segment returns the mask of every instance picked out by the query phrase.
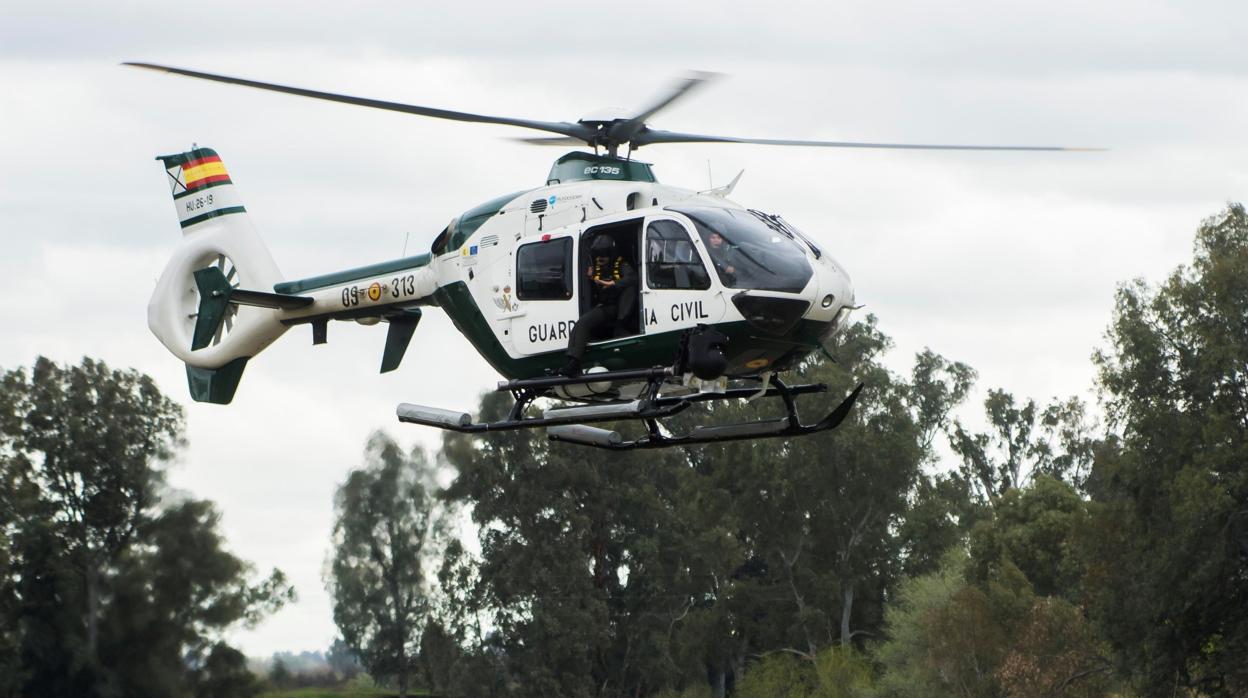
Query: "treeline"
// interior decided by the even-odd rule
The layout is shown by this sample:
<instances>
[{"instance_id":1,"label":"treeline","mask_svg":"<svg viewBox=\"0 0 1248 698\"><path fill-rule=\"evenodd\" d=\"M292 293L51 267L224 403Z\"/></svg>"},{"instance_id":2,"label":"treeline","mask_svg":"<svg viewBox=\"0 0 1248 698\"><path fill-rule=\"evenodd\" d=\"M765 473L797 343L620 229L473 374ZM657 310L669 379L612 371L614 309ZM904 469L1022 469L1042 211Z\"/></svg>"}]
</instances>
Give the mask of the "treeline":
<instances>
[{"instance_id":1,"label":"treeline","mask_svg":"<svg viewBox=\"0 0 1248 698\"><path fill-rule=\"evenodd\" d=\"M608 453L546 441L541 433L450 435L434 463L379 434L368 445L367 462L340 486L327 580L342 641L332 653L344 676L361 666L403 695L417 685L447 696L944 696L1248 695L1248 214L1233 205L1198 230L1193 261L1155 288L1136 281L1120 288L1103 349L1096 354L1098 410L1071 398L1043 404L988 390L982 431L952 418L977 379L972 368L925 350L902 376L880 362L890 343L871 317L849 329L827 359L816 355L800 369L803 380L827 383L833 396L866 385L852 416L832 434L639 453ZM0 696L249 696L261 688L241 654L220 640L227 627L258 621L294 596L279 571L262 577L225 548L212 503L167 492L160 470L183 444L181 411L144 376L87 359L73 367L39 359L32 367L0 372ZM689 423L757 419L762 406L721 405L681 414ZM484 418L499 418L508 405L493 393L481 401ZM479 553L460 541L462 516L475 523ZM434 465L457 471L449 488L439 488Z\"/></svg>"},{"instance_id":2,"label":"treeline","mask_svg":"<svg viewBox=\"0 0 1248 698\"><path fill-rule=\"evenodd\" d=\"M211 502L173 495L162 485L161 468L183 444L181 408L163 396L149 377L85 358L79 366L62 366L41 358L31 367L0 372L0 696L168 696L231 697L255 694L260 684L247 669L245 656L219 639L231 625L253 623L294 596L279 570L257 579L251 566L228 552L218 530L219 516Z\"/></svg>"},{"instance_id":3,"label":"treeline","mask_svg":"<svg viewBox=\"0 0 1248 698\"><path fill-rule=\"evenodd\" d=\"M828 383L833 397L867 385L850 419L832 434L639 453L608 453L547 442L539 432L447 437L441 459L459 473L450 488L436 493L421 454L406 454L382 435L369 444L370 463L341 489L332 578L338 624L374 675L400 677L399 686L421 681L443 695L940 696L1245 695L1248 680L1248 215L1235 204L1199 228L1193 261L1155 288L1136 281L1120 287L1103 349L1095 354L1099 411L1073 398L1043 404L988 390L982 431L949 416L966 400L976 377L973 369L925 350L903 376L880 363L890 343L871 317L847 330L829 360L816 355L800 370L803 380ZM479 531L480 555L471 554L445 530L455 510L469 514ZM754 406L723 405L683 414L691 423L758 418ZM502 417L507 401L492 393L481 400L483 418Z\"/></svg>"}]
</instances>

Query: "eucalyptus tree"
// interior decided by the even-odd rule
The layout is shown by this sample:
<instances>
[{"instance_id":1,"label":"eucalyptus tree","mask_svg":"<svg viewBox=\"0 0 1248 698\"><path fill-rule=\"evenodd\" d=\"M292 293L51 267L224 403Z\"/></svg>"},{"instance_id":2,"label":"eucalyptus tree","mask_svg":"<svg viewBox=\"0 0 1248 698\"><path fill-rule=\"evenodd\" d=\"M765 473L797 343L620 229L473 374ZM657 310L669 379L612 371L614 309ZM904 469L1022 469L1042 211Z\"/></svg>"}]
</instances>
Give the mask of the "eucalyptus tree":
<instances>
[{"instance_id":1,"label":"eucalyptus tree","mask_svg":"<svg viewBox=\"0 0 1248 698\"><path fill-rule=\"evenodd\" d=\"M389 437L378 431L367 443L365 466L350 473L335 497L337 517L333 535L333 548L327 584L334 599L334 619L345 642L374 677L395 679L401 696L406 696L412 679L418 672L418 646L429 612L429 581L425 576L424 564L440 543L446 523L430 489L430 465L419 448L406 453Z\"/></svg>"},{"instance_id":2,"label":"eucalyptus tree","mask_svg":"<svg viewBox=\"0 0 1248 698\"><path fill-rule=\"evenodd\" d=\"M80 366L61 366L40 356L29 373L20 368L7 376L5 418L15 450L27 455L31 477L57 518L57 532L85 579L86 653L93 659L98 645L101 608L101 578L105 569L132 540L147 510L153 505L159 476L154 466L169 459L181 442L182 412L178 405L161 394L151 378L136 371L113 371L101 362L85 357Z\"/></svg>"},{"instance_id":3,"label":"eucalyptus tree","mask_svg":"<svg viewBox=\"0 0 1248 698\"><path fill-rule=\"evenodd\" d=\"M1195 237L1194 259L1154 288L1139 280L1120 287L1106 347L1096 355L1102 397L1114 439L1100 450L1088 486L1095 503L1084 554L1090 565L1086 580L1093 613L1118 651L1120 667L1148 694L1171 694L1176 685L1211 695L1237 695L1248 692L1248 601L1248 212L1236 203L1203 223Z\"/></svg>"},{"instance_id":4,"label":"eucalyptus tree","mask_svg":"<svg viewBox=\"0 0 1248 698\"><path fill-rule=\"evenodd\" d=\"M984 401L984 412L989 428L982 432L972 432L955 419L949 430L950 445L962 461L959 467L961 477L969 484L981 503L990 503L1011 489L1027 487L1037 475L1049 475L1082 488L1088 475L1099 440L1098 425L1081 399L1075 397L1052 401L1043 408L1033 399L1017 402L1013 395L1001 389L991 389Z\"/></svg>"},{"instance_id":5,"label":"eucalyptus tree","mask_svg":"<svg viewBox=\"0 0 1248 698\"><path fill-rule=\"evenodd\" d=\"M956 539L947 516L935 512L950 488L933 483L939 497L918 492L929 481L920 470L944 415L966 395L973 372L927 351L917 359L913 383L886 370L879 359L890 343L870 318L851 329L832 351L838 363L814 359L801 368L806 379L828 383L831 394L849 392L859 380L867 384L858 407L835 433L788 440L748 441L658 452L604 453L519 432L447 436L443 452L459 474L446 496L470 506L480 532L481 557L464 598L490 613L508 682L526 692L558 695L681 689L709 682L713 695L724 695L755 658L776 651L799 654L813 662L821 646L858 643L879 632L882 600L901 572L903 558L938 556L939 545ZM690 408L677 421L757 419L766 407L742 403ZM483 420L496 416L507 406L497 395L485 395L480 408ZM901 527L918 501L925 502L927 521Z\"/></svg>"}]
</instances>

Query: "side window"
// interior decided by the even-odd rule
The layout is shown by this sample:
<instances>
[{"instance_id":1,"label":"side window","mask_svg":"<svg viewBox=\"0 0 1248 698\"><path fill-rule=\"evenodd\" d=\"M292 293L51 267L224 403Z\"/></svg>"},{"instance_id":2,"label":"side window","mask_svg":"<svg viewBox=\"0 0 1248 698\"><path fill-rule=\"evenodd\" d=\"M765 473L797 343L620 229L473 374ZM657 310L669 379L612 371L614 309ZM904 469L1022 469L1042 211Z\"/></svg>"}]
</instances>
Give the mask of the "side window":
<instances>
[{"instance_id":1,"label":"side window","mask_svg":"<svg viewBox=\"0 0 1248 698\"><path fill-rule=\"evenodd\" d=\"M521 300L566 300L572 298L573 290L572 258L573 242L569 236L551 240L523 245L517 250L517 298Z\"/></svg>"},{"instance_id":2,"label":"side window","mask_svg":"<svg viewBox=\"0 0 1248 698\"><path fill-rule=\"evenodd\" d=\"M710 285L709 275L685 228L674 220L655 220L648 225L646 239L646 268L649 287L655 289L707 289Z\"/></svg>"}]
</instances>

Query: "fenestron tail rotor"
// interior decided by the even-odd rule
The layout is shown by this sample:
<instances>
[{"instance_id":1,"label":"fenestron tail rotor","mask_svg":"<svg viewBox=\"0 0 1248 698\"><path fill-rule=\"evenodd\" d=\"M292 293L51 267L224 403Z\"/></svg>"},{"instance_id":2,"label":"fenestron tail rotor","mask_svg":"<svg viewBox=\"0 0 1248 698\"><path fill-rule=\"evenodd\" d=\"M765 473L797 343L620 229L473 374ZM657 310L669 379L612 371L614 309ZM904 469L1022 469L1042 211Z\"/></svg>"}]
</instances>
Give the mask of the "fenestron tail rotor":
<instances>
[{"instance_id":1,"label":"fenestron tail rotor","mask_svg":"<svg viewBox=\"0 0 1248 698\"><path fill-rule=\"evenodd\" d=\"M183 301L186 311L186 336L194 336L196 327L200 322L199 318L202 306L200 292L192 277L187 282L187 290ZM210 334L206 334L199 340L206 346L217 346L232 331L238 310L238 306L228 306L223 312L222 320ZM213 268L221 272L230 288L237 288L239 284L237 280L237 269L232 260L224 254L219 253L211 264L204 268Z\"/></svg>"},{"instance_id":2,"label":"fenestron tail rotor","mask_svg":"<svg viewBox=\"0 0 1248 698\"><path fill-rule=\"evenodd\" d=\"M634 149L649 145L677 143L728 143L779 146L875 149L989 151L1096 151L1102 148L1019 145L918 144L734 137L659 130L648 127L645 121L717 76L716 72L691 72L677 81L654 101L631 116L591 116L575 121L545 121L512 117L492 116L346 95L141 62L127 62L123 65L317 99L435 118L475 123L486 123L519 127L558 134L554 137L521 138L516 140L530 144L563 146L585 144L595 148L603 148L613 156L622 145Z\"/></svg>"}]
</instances>

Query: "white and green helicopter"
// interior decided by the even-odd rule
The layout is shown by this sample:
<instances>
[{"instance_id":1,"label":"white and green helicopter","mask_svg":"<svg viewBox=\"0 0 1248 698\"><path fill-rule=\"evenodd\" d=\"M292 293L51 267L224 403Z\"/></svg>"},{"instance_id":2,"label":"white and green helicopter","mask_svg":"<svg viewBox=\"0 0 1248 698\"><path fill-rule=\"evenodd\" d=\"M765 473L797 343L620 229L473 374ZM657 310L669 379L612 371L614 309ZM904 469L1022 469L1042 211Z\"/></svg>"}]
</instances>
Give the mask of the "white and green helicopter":
<instances>
[{"instance_id":1,"label":"white and green helicopter","mask_svg":"<svg viewBox=\"0 0 1248 698\"><path fill-rule=\"evenodd\" d=\"M822 384L787 385L780 376L842 329L856 304L850 276L824 248L783 219L727 200L738 179L716 189L698 191L659 184L649 164L630 158L637 147L663 143L744 143L792 146L965 150L1080 150L1056 147L919 145L721 137L650 129L645 121L708 79L705 73L689 75L651 105L632 114L599 113L568 123L480 115L334 94L144 63L126 65L314 98L444 119L525 127L557 135L523 140L540 145L586 144L593 152L571 152L556 160L543 186L495 198L452 219L426 253L299 280L285 280L251 221L220 157L208 147L161 157L184 237L160 278L147 310L150 329L186 366L192 399L223 404L231 402L247 362L293 325L311 325L314 344L325 343L329 320L388 324L381 372L397 369L425 308L438 306L505 379L496 388L515 397L509 417L497 422L474 422L469 414L408 403L397 406L399 420L467 433L543 426L552 439L611 449L648 448L754 438L796 436L836 428L850 411L861 385L818 422L806 424L798 416L794 396L827 391ZM606 236L637 280L625 290L631 310L591 339L584 357L585 373L561 376L571 330L593 300L591 240ZM785 418L703 426L678 435L662 421L697 402L758 397L782 400ZM645 434L634 439L589 424L640 419Z\"/></svg>"}]
</instances>

